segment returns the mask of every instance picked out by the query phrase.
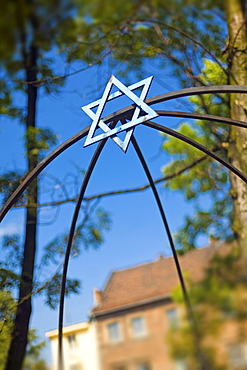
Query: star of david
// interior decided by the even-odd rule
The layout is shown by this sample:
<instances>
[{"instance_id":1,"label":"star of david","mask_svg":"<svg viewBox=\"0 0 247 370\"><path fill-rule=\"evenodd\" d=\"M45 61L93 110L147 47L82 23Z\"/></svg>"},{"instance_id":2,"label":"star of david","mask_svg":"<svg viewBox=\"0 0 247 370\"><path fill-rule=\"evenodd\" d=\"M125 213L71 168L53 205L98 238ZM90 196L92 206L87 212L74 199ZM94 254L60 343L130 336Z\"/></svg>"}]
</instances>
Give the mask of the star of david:
<instances>
[{"instance_id":1,"label":"star of david","mask_svg":"<svg viewBox=\"0 0 247 370\"><path fill-rule=\"evenodd\" d=\"M111 137L114 142L126 153L135 126L148 120L157 117L157 113L144 102L150 86L153 76L138 82L128 87L121 83L116 77L112 75L109 80L104 91L102 98L81 108L93 121L90 128L88 135L85 142L84 147L100 141L106 138ZM103 119L101 119L101 115L107 102L123 95L125 95L131 99L136 105L132 118L128 122L121 120L122 125L111 129L105 124ZM143 86L143 88L139 97L133 93L133 91ZM126 134L124 140L120 139L117 134L126 130ZM110 95L113 85L120 90ZM95 132L99 127L104 133L96 135ZM98 107L95 114L92 109ZM143 112L147 113L143 116ZM141 111L142 115L140 115Z\"/></svg>"}]
</instances>

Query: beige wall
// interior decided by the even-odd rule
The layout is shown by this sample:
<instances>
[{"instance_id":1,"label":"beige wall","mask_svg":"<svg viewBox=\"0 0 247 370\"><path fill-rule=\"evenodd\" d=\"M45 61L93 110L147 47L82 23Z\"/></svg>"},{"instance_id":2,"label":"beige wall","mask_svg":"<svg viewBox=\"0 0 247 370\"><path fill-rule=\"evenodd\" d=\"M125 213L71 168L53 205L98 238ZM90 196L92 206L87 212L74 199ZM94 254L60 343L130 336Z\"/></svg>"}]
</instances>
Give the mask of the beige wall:
<instances>
[{"instance_id":1,"label":"beige wall","mask_svg":"<svg viewBox=\"0 0 247 370\"><path fill-rule=\"evenodd\" d=\"M65 370L100 370L99 364L99 360L98 349L96 338L96 328L94 322L90 323L82 323L65 327L63 330L63 344L64 362L64 366ZM53 363L53 369L57 370L58 346L58 332L59 331L56 330L46 333L51 342L52 355Z\"/></svg>"},{"instance_id":2,"label":"beige wall","mask_svg":"<svg viewBox=\"0 0 247 370\"><path fill-rule=\"evenodd\" d=\"M98 338L100 351L100 358L102 370L134 370L138 369L138 365L146 363L150 365L150 370L159 370L163 369L170 370L176 369L174 363L170 358L168 345L165 338L169 328L169 321L166 312L175 307L172 303L156 305L151 307L126 311L120 314L106 318L97 319ZM145 323L146 331L145 335L135 338L132 331L131 320L136 317L143 317ZM109 332L108 325L117 322L119 323L121 332L121 341L118 343L111 343L109 336Z\"/></svg>"}]
</instances>

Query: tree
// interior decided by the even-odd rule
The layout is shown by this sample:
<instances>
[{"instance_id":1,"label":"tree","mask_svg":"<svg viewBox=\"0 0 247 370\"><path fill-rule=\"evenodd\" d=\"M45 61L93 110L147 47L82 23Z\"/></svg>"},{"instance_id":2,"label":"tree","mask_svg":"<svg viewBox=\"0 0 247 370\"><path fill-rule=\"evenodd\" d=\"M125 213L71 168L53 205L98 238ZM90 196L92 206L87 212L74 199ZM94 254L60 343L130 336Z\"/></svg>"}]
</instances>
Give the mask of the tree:
<instances>
[{"instance_id":1,"label":"tree","mask_svg":"<svg viewBox=\"0 0 247 370\"><path fill-rule=\"evenodd\" d=\"M38 337L35 332L35 330L31 330L30 329L28 338L29 344L28 343L27 353L25 357L23 368L23 370L48 370L48 367L45 362L41 357L41 351L44 347L45 346L45 342L40 342Z\"/></svg>"},{"instance_id":2,"label":"tree","mask_svg":"<svg viewBox=\"0 0 247 370\"><path fill-rule=\"evenodd\" d=\"M126 66L125 71L133 70L140 74L147 60L153 61L163 70L168 67L179 79L181 86L193 86L209 84L208 80L204 81L203 59L207 58L220 69L229 83L246 84L246 9L244 0L227 0L223 5L221 1L213 2L209 0L203 2L178 0L168 4L158 0L141 2L123 1L114 3L91 1L78 8L78 3L59 1L55 5L43 0L34 3L29 1L16 1L2 2L3 14L10 14L13 24L9 28L8 18L4 16L1 26L6 35L1 46L5 70L12 81L11 86L3 79L2 113L14 116L21 112L11 99L10 89L23 88L27 96L26 124L27 171L32 170L38 162L40 151L55 143L51 132L44 132L36 127L36 114L37 94L39 89L44 89L48 92L62 83L61 76L55 76L45 56L55 47L62 48L66 54L68 62L81 59L87 63L93 64L107 56L112 56L113 63L121 63ZM22 264L23 268L20 286L20 304L17 311L14 333L6 369L19 369L22 361L27 341L27 331L31 309L31 301L34 261L36 246L37 207L30 206L38 204L38 183L34 182L27 192L26 237ZM207 123L200 126L202 134L210 135L210 145L218 150L235 165L240 168L244 168L246 146L242 129L224 129L223 133L214 124L210 130ZM214 204L215 215L214 219L221 215L223 207L227 206L228 213L226 227L230 224L244 256L246 236L244 232L245 222L244 201L246 188L231 174L230 201L224 205L223 201ZM213 103L223 103L230 108L230 117L246 121L245 106L246 102L242 96L231 94L229 98L218 94ZM210 186L205 185L201 190L208 193L216 192L217 186L224 184L229 174L225 172L220 176L219 166L211 170L206 181ZM205 97L200 97L200 111L211 112ZM211 220L203 210L199 215L204 217L208 226L203 229L207 234L211 226ZM189 219L185 230L196 233L196 223ZM195 161L196 174L200 173L200 165L205 174L205 163ZM222 50L226 37L225 25L228 25L228 43L223 53ZM194 135L196 130L183 127L186 133ZM193 179L188 177L187 183L192 189L195 183ZM224 114L227 110L221 106L218 110ZM197 191L190 195L191 199L196 199ZM233 209L232 222L229 217ZM199 184L202 177L198 176ZM15 357L16 365L12 364ZM181 152L182 145L177 150ZM193 244L193 237L189 249Z\"/></svg>"},{"instance_id":3,"label":"tree","mask_svg":"<svg viewBox=\"0 0 247 370\"><path fill-rule=\"evenodd\" d=\"M98 29L90 34L94 35L97 31L101 35L110 33L110 38L115 31L116 38L119 31L122 32L122 37L117 39L119 44L112 51L113 58L126 66L125 71L136 70L140 73L145 69L145 64L149 59L162 71L171 71L179 80L181 87L202 86L220 83L246 85L246 52L247 40L246 17L246 2L243 0L209 1L174 1L170 4L157 1L131 4L127 2L112 6L105 4L99 9L97 1L91 3L92 18L108 18L106 23L99 23ZM197 215L192 219L188 217L178 242L186 250L195 247L195 238L202 233L211 234L215 238L233 237L237 240L246 265L246 235L244 231L246 226L246 185L234 175L207 159L198 162L200 155L197 151L189 149L185 144L175 143L175 139L166 139L163 148L174 155L177 160L164 168L165 175L194 163L193 172L184 172L182 177L169 181L166 186L183 191L187 199L196 201L198 210ZM181 129L185 134L197 139L218 152L231 163L244 172L245 167L246 144L246 130L238 127L220 127L204 120L196 124L182 124ZM246 122L246 94L218 94L214 96L200 96L189 100L193 104L189 108L208 114L229 115L234 119ZM215 197L209 209L203 208L200 203L200 193ZM229 194L224 198L217 192L221 188ZM118 19L119 5L124 9Z\"/></svg>"},{"instance_id":4,"label":"tree","mask_svg":"<svg viewBox=\"0 0 247 370\"><path fill-rule=\"evenodd\" d=\"M4 369L11 337L16 308L16 303L11 294L10 291L5 290L1 290L0 293L0 344L0 370ZM28 339L29 342L27 350L27 354L25 358L24 368L25 370L38 369L46 370L48 369L44 361L40 358L41 351L45 344L45 342L40 342L38 337L35 332L35 330L29 330Z\"/></svg>"},{"instance_id":5,"label":"tree","mask_svg":"<svg viewBox=\"0 0 247 370\"><path fill-rule=\"evenodd\" d=\"M2 93L1 98L1 113L16 118L25 125L25 144L27 155L27 173L31 171L38 163L43 153L55 144L55 136L51 130L38 128L36 124L38 91L43 91L48 93L57 89L63 82L63 78L54 78L52 62L49 58L49 54L58 44L63 45L63 37L69 37L70 32L76 31L76 16L77 11L76 2L70 1L58 1L54 3L44 0L34 2L28 1L1 1L2 14L0 28L5 37L1 47L1 58L0 62L8 78L1 80ZM9 253L16 252L22 267L20 277L11 270L10 263L3 262L1 268L3 288L16 282L19 288L19 296L11 341L6 364L6 369L20 369L23 361L28 340L28 330L32 306L32 295L35 289L34 281L38 211L36 206L38 202L39 192L39 183L36 179L23 195L26 202L25 238L23 248L17 236L6 237L4 241L4 247L8 249ZM89 219L89 215L86 210L84 220L77 231L77 240L94 243L97 247L102 241L101 230L108 227L109 223L105 214L101 212L96 218L100 222L102 227L97 228ZM23 174L10 172L4 174L1 178L1 191L6 198L22 179ZM48 263L49 254L62 254L63 246L67 239L61 234L47 249L42 263ZM50 283L45 285L48 292L48 302L52 306L51 294L59 293L57 284L60 280L60 275L57 271ZM20 90L26 97L26 107L17 107L12 91ZM77 281L70 281L67 287L67 293L71 290L77 293L79 284ZM59 250L54 251L59 241L61 244ZM84 227L86 236L82 235L81 228Z\"/></svg>"}]
</instances>

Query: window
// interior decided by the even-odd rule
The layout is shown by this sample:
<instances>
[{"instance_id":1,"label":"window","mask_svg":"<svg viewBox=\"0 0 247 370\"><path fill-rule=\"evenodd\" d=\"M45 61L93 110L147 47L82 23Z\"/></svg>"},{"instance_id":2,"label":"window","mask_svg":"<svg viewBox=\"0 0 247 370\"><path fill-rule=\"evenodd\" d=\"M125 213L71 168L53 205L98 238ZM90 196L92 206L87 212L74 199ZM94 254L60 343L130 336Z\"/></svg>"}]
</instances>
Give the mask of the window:
<instances>
[{"instance_id":1,"label":"window","mask_svg":"<svg viewBox=\"0 0 247 370\"><path fill-rule=\"evenodd\" d=\"M143 317L136 317L131 320L132 333L133 337L137 338L142 337L146 335L146 329L145 322Z\"/></svg>"},{"instance_id":2,"label":"window","mask_svg":"<svg viewBox=\"0 0 247 370\"><path fill-rule=\"evenodd\" d=\"M136 370L151 370L151 368L149 364L145 363L140 363L142 364L138 364L136 368Z\"/></svg>"},{"instance_id":3,"label":"window","mask_svg":"<svg viewBox=\"0 0 247 370\"><path fill-rule=\"evenodd\" d=\"M166 312L168 321L168 324L170 328L178 328L179 326L179 318L177 309L173 308L175 309L171 309Z\"/></svg>"},{"instance_id":4,"label":"window","mask_svg":"<svg viewBox=\"0 0 247 370\"><path fill-rule=\"evenodd\" d=\"M124 365L116 365L111 368L113 370L127 370L127 367Z\"/></svg>"},{"instance_id":5,"label":"window","mask_svg":"<svg viewBox=\"0 0 247 370\"><path fill-rule=\"evenodd\" d=\"M230 365L232 370L243 370L247 368L247 356L246 351L243 344L239 343L235 344L233 344L228 346L229 362Z\"/></svg>"},{"instance_id":6,"label":"window","mask_svg":"<svg viewBox=\"0 0 247 370\"><path fill-rule=\"evenodd\" d=\"M68 338L69 348L72 349L76 348L76 339L75 334L71 334L73 335L69 335Z\"/></svg>"},{"instance_id":7,"label":"window","mask_svg":"<svg viewBox=\"0 0 247 370\"><path fill-rule=\"evenodd\" d=\"M71 365L69 369L72 370L81 370L82 368L80 364L74 364L72 365Z\"/></svg>"},{"instance_id":8,"label":"window","mask_svg":"<svg viewBox=\"0 0 247 370\"><path fill-rule=\"evenodd\" d=\"M175 370L187 370L187 364L185 360L183 359L179 359L175 361Z\"/></svg>"},{"instance_id":9,"label":"window","mask_svg":"<svg viewBox=\"0 0 247 370\"><path fill-rule=\"evenodd\" d=\"M121 341L122 339L121 335L120 324L117 322L116 322L108 325L108 329L109 341L112 343L117 343Z\"/></svg>"}]
</instances>

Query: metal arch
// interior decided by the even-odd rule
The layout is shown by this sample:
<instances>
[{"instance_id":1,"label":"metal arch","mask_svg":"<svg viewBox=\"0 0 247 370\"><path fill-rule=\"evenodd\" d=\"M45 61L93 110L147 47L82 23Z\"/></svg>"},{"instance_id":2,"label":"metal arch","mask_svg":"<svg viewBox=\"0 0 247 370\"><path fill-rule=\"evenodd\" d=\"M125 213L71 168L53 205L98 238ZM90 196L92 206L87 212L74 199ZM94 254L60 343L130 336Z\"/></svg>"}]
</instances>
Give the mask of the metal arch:
<instances>
[{"instance_id":1,"label":"metal arch","mask_svg":"<svg viewBox=\"0 0 247 370\"><path fill-rule=\"evenodd\" d=\"M64 310L64 301L65 295L67 274L68 268L69 259L76 225L79 214L80 209L84 196L85 192L93 171L100 155L105 145L107 138L99 143L94 153L84 177L78 197L74 211L70 227L66 249L65 253L63 269L61 285L60 294L59 310L58 331L58 366L59 370L64 370L63 358L62 339L63 320ZM110 128L114 128L116 122L110 123Z\"/></svg>"},{"instance_id":2,"label":"metal arch","mask_svg":"<svg viewBox=\"0 0 247 370\"><path fill-rule=\"evenodd\" d=\"M172 236L164 210L158 193L153 179L151 173L145 160L141 150L134 136L132 136L131 141L140 161L144 170L148 180L154 196L159 210L161 215L162 220L166 231L171 248L173 255L180 282L184 296L186 304L186 305L190 306L189 299L186 288L182 272L179 261L177 255L174 242Z\"/></svg>"},{"instance_id":3,"label":"metal arch","mask_svg":"<svg viewBox=\"0 0 247 370\"><path fill-rule=\"evenodd\" d=\"M188 320L192 330L195 347L195 353L198 358L199 363L201 364L203 370L204 362L204 357L201 351L200 342L200 336L195 318L189 296L186 287L184 279L177 254L172 236L165 213L163 206L150 171L140 148L133 134L131 141L140 161L149 182L151 188L163 222L165 229L166 233L168 237L174 260L176 269L178 274L179 281L181 286L187 314Z\"/></svg>"},{"instance_id":4,"label":"metal arch","mask_svg":"<svg viewBox=\"0 0 247 370\"><path fill-rule=\"evenodd\" d=\"M24 180L14 192L5 204L0 212L0 223L7 213L21 194L28 186L44 169L50 163L57 157L67 149L74 144L80 140L88 134L90 126L89 126L84 129L67 140L59 146L53 151L45 158L28 174ZM232 124L240 127L247 128L247 124L243 122L224 117L203 114L182 112L164 111L158 111L157 112L160 116L179 117L194 119L198 119L211 121L224 123L227 124ZM116 116L117 120L120 116Z\"/></svg>"},{"instance_id":5,"label":"metal arch","mask_svg":"<svg viewBox=\"0 0 247 370\"><path fill-rule=\"evenodd\" d=\"M146 99L145 102L150 105L156 104L174 99L184 97L195 95L199 95L217 93L242 93L247 94L247 86L238 86L220 85L217 86L199 87L190 88L174 91L175 92L170 92ZM128 117L135 107L134 105L130 105L109 115L104 118L104 122L107 123L111 122L114 119L120 116L123 118Z\"/></svg>"},{"instance_id":6,"label":"metal arch","mask_svg":"<svg viewBox=\"0 0 247 370\"><path fill-rule=\"evenodd\" d=\"M88 134L90 127L90 125L70 138L68 139L54 150L45 158L30 172L4 205L0 213L0 222L2 221L6 214L18 198L27 187L49 163L50 163L58 156L68 148L77 142ZM231 86L219 85L221 86L201 87L189 88L163 94L145 100L146 103L151 105L177 98L195 95L214 93L237 93L247 93L247 86ZM103 122L107 123L127 117L136 108L132 105L124 108L105 117ZM216 116L200 115L192 113L195 116L193 118L208 117L203 119L212 120L215 116L215 121L219 120L219 122L227 123L228 119ZM240 121L231 120L231 123L240 126ZM177 116L181 116L181 112L177 112ZM189 113L185 113L183 114L189 115ZM244 123L242 127L245 127Z\"/></svg>"},{"instance_id":7,"label":"metal arch","mask_svg":"<svg viewBox=\"0 0 247 370\"><path fill-rule=\"evenodd\" d=\"M204 86L189 88L187 88L170 92L153 97L147 99L145 103L152 105L152 104L156 104L160 102L171 100L171 99L185 97L193 95L209 94L224 93L247 93L247 86L225 85L216 85L214 86Z\"/></svg>"},{"instance_id":8,"label":"metal arch","mask_svg":"<svg viewBox=\"0 0 247 370\"><path fill-rule=\"evenodd\" d=\"M178 111L174 111L156 110L156 111L159 116L172 117L180 117L190 119L196 119L209 121L218 122L230 125L239 126L237 127L247 128L247 123L241 121L235 120L229 118L211 115L205 114L191 113Z\"/></svg>"},{"instance_id":9,"label":"metal arch","mask_svg":"<svg viewBox=\"0 0 247 370\"><path fill-rule=\"evenodd\" d=\"M67 140L59 146L37 165L34 170L29 173L24 180L8 200L0 213L0 221L1 221L20 195L45 167L63 152L75 143L87 135L91 126L89 126ZM76 222L83 197L94 167L101 152L105 144L105 140L99 144L93 157L83 182L72 220L71 225L64 266L63 281L61 288L61 303L60 301L61 318L63 315L63 308L65 288L67 270L69 258ZM177 98L203 94L216 93L247 93L247 86L214 86L210 87L199 87L180 90L159 95L145 100L146 104L151 105ZM208 149L191 139L183 135L161 125L146 121L145 125L151 127L175 137L193 146L202 151L225 166L231 171L247 183L247 177L240 171ZM207 115L200 115L195 113L177 112L160 111L160 115L191 118L197 118L231 124L247 128L246 124L242 122L220 117ZM106 124L113 121L117 123L117 120L127 118L135 108L133 104L103 118ZM62 320L59 319L60 333L62 339ZM151 184L153 182L152 177L148 177L152 188L154 192L154 189ZM143 155L136 148L137 154ZM61 362L60 370L64 368ZM144 171L148 174L148 168ZM178 275L179 271L177 267Z\"/></svg>"},{"instance_id":10,"label":"metal arch","mask_svg":"<svg viewBox=\"0 0 247 370\"><path fill-rule=\"evenodd\" d=\"M185 142L198 149L208 155L222 164L230 170L237 176L247 183L247 176L245 176L242 172L222 158L209 149L190 138L184 135L173 130L153 122L149 121L148 121L143 124L146 126L151 127L155 129L170 135L179 139L180 140Z\"/></svg>"},{"instance_id":11,"label":"metal arch","mask_svg":"<svg viewBox=\"0 0 247 370\"><path fill-rule=\"evenodd\" d=\"M107 138L99 143L89 165L83 180L78 198L76 204L74 212L72 219L65 253L63 270L61 286L60 294L59 313L58 338L59 345L58 348L58 359L59 367L58 365L59 370L63 370L64 368L63 364L62 337L63 322L64 306L65 290L66 286L67 273L69 260L76 225L79 214L80 209L86 189L92 173L105 144L107 140Z\"/></svg>"},{"instance_id":12,"label":"metal arch","mask_svg":"<svg viewBox=\"0 0 247 370\"><path fill-rule=\"evenodd\" d=\"M77 219L86 188L91 176L92 172L106 141L106 138L98 146L86 173L81 189L76 205L71 225L66 251L61 289L59 312L59 360L60 361L59 369L63 370L62 353L62 335L63 319L64 301L65 289L69 257L71 248ZM183 293L189 318L194 328L194 331L197 332L192 310L186 289L182 273L169 227L164 211L150 172L140 149L134 137L131 140L143 167L148 179L153 192L162 218L172 251L176 267ZM242 172L238 170L233 166L217 155L200 144L191 139L188 138L181 134L160 125L147 121L146 125L167 133L199 149L218 161L232 171L244 181L247 182L247 179ZM219 119L221 117L209 116L210 119L214 121ZM194 114L194 118L200 117L203 115ZM236 121L236 124L241 125L241 122ZM165 114L168 112L160 112ZM224 117L221 121L225 121ZM227 123L229 123L229 119L227 119Z\"/></svg>"},{"instance_id":13,"label":"metal arch","mask_svg":"<svg viewBox=\"0 0 247 370\"><path fill-rule=\"evenodd\" d=\"M54 150L35 167L26 177L23 181L13 193L7 201L0 212L0 222L2 221L7 213L19 197L33 180L46 168L49 163L50 163L62 153L71 146L80 140L88 134L90 125L75 135L68 139ZM247 124L243 122L223 117L203 114L192 113L182 112L162 111L158 111L160 116L180 117L205 120L224 123L227 124L232 124L240 127L247 128ZM165 126L158 125L160 131L165 130L167 131L162 131L173 136L177 138L176 134L181 136L183 135L178 133L168 128L163 127ZM208 149L204 148L204 149L197 147L201 150L210 155L206 150ZM191 145L199 144L194 141L194 143L191 139ZM153 123L152 124L149 123L150 128L151 127L158 124ZM241 178L245 181L244 175L241 173ZM116 115L116 119L119 119L120 115ZM185 137L180 140L186 141ZM226 161L224 165L228 166ZM219 158L213 158L217 160ZM148 126L145 122L144 124ZM229 167L230 171L232 169ZM246 92L247 94L247 87Z\"/></svg>"}]
</instances>

